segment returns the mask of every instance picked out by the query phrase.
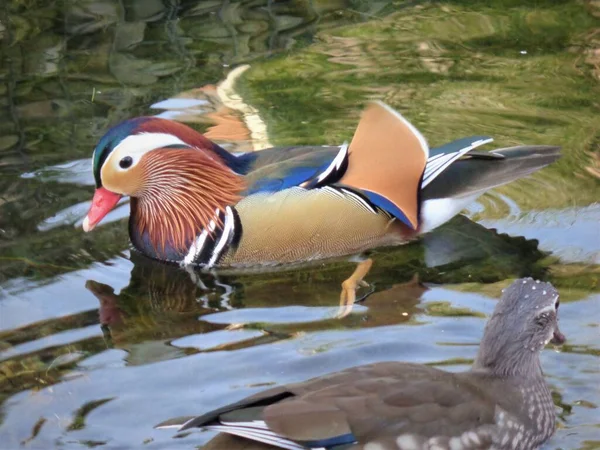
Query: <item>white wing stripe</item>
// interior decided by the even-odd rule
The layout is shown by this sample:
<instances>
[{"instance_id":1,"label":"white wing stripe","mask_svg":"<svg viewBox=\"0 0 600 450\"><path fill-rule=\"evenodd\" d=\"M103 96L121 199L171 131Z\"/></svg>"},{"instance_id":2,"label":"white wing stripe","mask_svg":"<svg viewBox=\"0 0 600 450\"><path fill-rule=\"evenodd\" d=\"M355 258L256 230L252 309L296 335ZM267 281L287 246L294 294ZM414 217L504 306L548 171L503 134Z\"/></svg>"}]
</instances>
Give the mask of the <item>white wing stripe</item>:
<instances>
[{"instance_id":1,"label":"white wing stripe","mask_svg":"<svg viewBox=\"0 0 600 450\"><path fill-rule=\"evenodd\" d=\"M235 223L234 222L233 213L230 207L228 205L226 208L225 221L222 234L216 246L213 250L211 257L206 267L212 267L216 262L219 257L221 252L229 240L230 235L234 232Z\"/></svg>"},{"instance_id":2,"label":"white wing stripe","mask_svg":"<svg viewBox=\"0 0 600 450\"><path fill-rule=\"evenodd\" d=\"M376 211L363 199L358 195L351 191L342 188L341 190L347 195L351 196L354 199L362 206L372 213L376 213Z\"/></svg>"},{"instance_id":3,"label":"white wing stripe","mask_svg":"<svg viewBox=\"0 0 600 450\"><path fill-rule=\"evenodd\" d=\"M339 170L343 162L346 158L348 153L348 144L344 143L341 147L338 153L334 159L326 169L317 177L317 182L322 182L334 169Z\"/></svg>"},{"instance_id":4,"label":"white wing stripe","mask_svg":"<svg viewBox=\"0 0 600 450\"><path fill-rule=\"evenodd\" d=\"M442 153L438 154L429 158L427 162L428 164L431 163L437 159L447 154L445 153Z\"/></svg>"},{"instance_id":5,"label":"white wing stripe","mask_svg":"<svg viewBox=\"0 0 600 450\"><path fill-rule=\"evenodd\" d=\"M255 420L248 422L233 422L223 421L221 420L220 422L222 425L233 426L247 427L261 429L270 431L266 423L263 421Z\"/></svg>"},{"instance_id":6,"label":"white wing stripe","mask_svg":"<svg viewBox=\"0 0 600 450\"><path fill-rule=\"evenodd\" d=\"M428 161L421 186L422 190L424 188L447 168L452 163L475 148L494 140L490 138L488 139L481 139L474 142L457 152L454 152L444 156L434 161L432 167L429 167L429 159Z\"/></svg>"},{"instance_id":7,"label":"white wing stripe","mask_svg":"<svg viewBox=\"0 0 600 450\"><path fill-rule=\"evenodd\" d=\"M433 172L438 169L447 162L455 158L456 154L457 153L450 153L452 154L444 155L431 163L428 160L425 170L424 177L426 178Z\"/></svg>"},{"instance_id":8,"label":"white wing stripe","mask_svg":"<svg viewBox=\"0 0 600 450\"><path fill-rule=\"evenodd\" d=\"M332 194L338 197L343 198L344 198L344 195L336 189L329 186L326 186L322 188L323 190L324 191Z\"/></svg>"},{"instance_id":9,"label":"white wing stripe","mask_svg":"<svg viewBox=\"0 0 600 450\"><path fill-rule=\"evenodd\" d=\"M307 448L292 441L288 440L273 433L264 433L251 429L246 429L242 427L235 427L219 425L213 425L205 427L206 429L224 432L268 444L288 450L304 450Z\"/></svg>"}]
</instances>

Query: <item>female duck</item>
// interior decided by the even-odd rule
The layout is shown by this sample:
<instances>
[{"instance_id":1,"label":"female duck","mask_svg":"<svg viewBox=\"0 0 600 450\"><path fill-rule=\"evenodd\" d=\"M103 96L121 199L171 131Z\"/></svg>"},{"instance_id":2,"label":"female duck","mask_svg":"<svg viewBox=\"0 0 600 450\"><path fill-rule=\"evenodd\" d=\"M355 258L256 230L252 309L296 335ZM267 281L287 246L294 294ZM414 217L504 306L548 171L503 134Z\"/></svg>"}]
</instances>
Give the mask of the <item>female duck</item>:
<instances>
[{"instance_id":1,"label":"female duck","mask_svg":"<svg viewBox=\"0 0 600 450\"><path fill-rule=\"evenodd\" d=\"M198 427L223 433L207 444L203 449L222 449L267 450L275 448L291 450L434 450L536 450L551 437L555 429L555 408L550 390L545 382L540 360L540 353L548 343L561 344L567 340L558 327L559 294L552 285L528 278L517 280L505 290L485 328L477 356L471 369L463 372L446 372L430 366L396 361L383 362L353 367L301 382L275 387L196 417L178 418L162 423L159 427L175 427L182 431Z\"/></svg>"}]
</instances>

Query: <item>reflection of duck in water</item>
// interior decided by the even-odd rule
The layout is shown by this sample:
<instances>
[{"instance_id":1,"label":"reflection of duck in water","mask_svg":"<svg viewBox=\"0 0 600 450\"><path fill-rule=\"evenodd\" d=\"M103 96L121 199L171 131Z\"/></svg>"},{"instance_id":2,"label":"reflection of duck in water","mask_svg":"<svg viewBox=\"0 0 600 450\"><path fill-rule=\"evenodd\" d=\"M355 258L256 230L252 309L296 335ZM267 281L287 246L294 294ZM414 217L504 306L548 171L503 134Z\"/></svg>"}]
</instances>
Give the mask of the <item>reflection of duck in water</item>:
<instances>
[{"instance_id":1,"label":"reflection of duck in water","mask_svg":"<svg viewBox=\"0 0 600 450\"><path fill-rule=\"evenodd\" d=\"M100 301L99 314L99 319L102 326L112 326L121 324L123 319L123 312L119 309L117 299L118 298L114 292L114 288L108 285L91 280L86 280L85 287Z\"/></svg>"},{"instance_id":2,"label":"reflection of duck in water","mask_svg":"<svg viewBox=\"0 0 600 450\"><path fill-rule=\"evenodd\" d=\"M194 418L179 418L163 423L158 427L178 427L182 431L198 427L238 436L242 439L220 435L204 449L236 449L253 450L273 448L292 450L332 448L375 450L455 449L482 449L487 448L532 450L538 448L553 435L555 427L555 411L552 396L545 382L540 361L540 353L548 343L562 344L565 340L558 327L559 294L551 284L537 282L530 278L516 281L505 290L486 326L476 359L471 370L452 374L426 365L397 362L383 362L355 367L302 382L276 387Z\"/></svg>"},{"instance_id":3,"label":"reflection of duck in water","mask_svg":"<svg viewBox=\"0 0 600 450\"><path fill-rule=\"evenodd\" d=\"M444 223L487 190L527 175L555 161L560 156L556 147L519 147L482 153L471 150L492 140L485 137L466 138L430 151L424 138L410 123L386 105L375 103L367 107L349 147L298 147L271 149L234 156L183 124L150 117L131 119L109 130L94 150L93 165L97 188L92 206L84 222L84 230L89 231L116 205L122 195L131 195L130 238L135 248L152 258L206 269L214 267L250 268L302 262L359 253L375 247L401 244ZM343 296L353 301L355 289L371 266L367 261L344 285Z\"/></svg>"},{"instance_id":4,"label":"reflection of duck in water","mask_svg":"<svg viewBox=\"0 0 600 450\"><path fill-rule=\"evenodd\" d=\"M190 123L200 123L209 125L204 134L205 138L214 141L227 143L227 150L235 153L251 151L272 147L268 139L266 125L261 119L256 109L245 102L242 95L235 89L237 80L251 66L241 65L230 71L226 78L216 85L207 85L203 87L180 93L174 98L151 105L155 109L167 109L156 117L169 118L176 118L179 122Z\"/></svg>"},{"instance_id":5,"label":"reflection of duck in water","mask_svg":"<svg viewBox=\"0 0 600 450\"><path fill-rule=\"evenodd\" d=\"M86 288L97 297L100 303L99 313L100 323L113 339L135 340L148 339L174 338L190 334L206 332L224 328L223 326L197 320L200 315L215 311L219 307L218 290L222 290L207 287L203 289L192 283L188 274L172 266L162 265L133 254L134 267L132 271L130 284L117 295L111 286L91 280L86 281ZM203 296L216 306L210 308L209 301L201 302Z\"/></svg>"},{"instance_id":6,"label":"reflection of duck in water","mask_svg":"<svg viewBox=\"0 0 600 450\"><path fill-rule=\"evenodd\" d=\"M408 321L416 311L416 308L420 301L422 294L429 289L419 281L418 274L415 274L410 281L402 283L395 283L391 287L368 294L368 305L369 309L365 314L363 327L371 327L402 323ZM352 310L354 303L350 304L341 304L336 317L341 318L346 317Z\"/></svg>"},{"instance_id":7,"label":"reflection of duck in water","mask_svg":"<svg viewBox=\"0 0 600 450\"><path fill-rule=\"evenodd\" d=\"M283 273L265 274L260 277L239 275L221 276L214 274L181 271L176 267L158 263L133 252L132 259L134 264L129 285L117 295L111 286L92 280L86 281L86 288L96 296L100 302L99 317L104 329L118 337L124 333L145 334L148 339L164 336L177 337L192 333L204 332L227 328L238 328L244 325L235 323L215 324L205 327L206 322L201 320L203 315L239 308L250 311L254 308L283 308L300 305L331 310L331 319L326 316L321 319L310 318L306 323L282 324L271 327L266 319L266 327L280 330L287 335L303 330L327 329L332 319L346 317L352 308L343 309L344 315L333 316L334 307L339 290L339 280L347 268L347 263L326 273L308 270ZM368 293L370 309L362 319L349 317L341 324L347 326L377 326L409 320L400 313L407 311L412 315L422 293L427 289L417 281L416 277L407 283L394 283L389 287L383 287L374 293ZM296 280L303 280L299 285ZM398 308L398 314L393 313Z\"/></svg>"}]
</instances>

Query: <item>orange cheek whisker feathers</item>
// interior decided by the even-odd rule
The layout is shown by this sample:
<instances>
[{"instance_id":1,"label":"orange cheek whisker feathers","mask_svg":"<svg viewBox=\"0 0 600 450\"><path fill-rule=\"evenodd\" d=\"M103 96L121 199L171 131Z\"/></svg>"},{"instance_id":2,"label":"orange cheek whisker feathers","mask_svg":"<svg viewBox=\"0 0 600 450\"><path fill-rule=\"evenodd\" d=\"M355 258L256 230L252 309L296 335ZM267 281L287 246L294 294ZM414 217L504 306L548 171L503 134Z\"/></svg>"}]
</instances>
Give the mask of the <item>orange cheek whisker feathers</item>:
<instances>
[{"instance_id":1,"label":"orange cheek whisker feathers","mask_svg":"<svg viewBox=\"0 0 600 450\"><path fill-rule=\"evenodd\" d=\"M162 149L148 153L140 163L145 175L144 187L136 202L132 202L132 212L135 207L136 225L141 233L147 233L151 243L157 251L164 252L168 243L179 251L186 250L193 239L215 219L216 227L223 227L222 221L214 211L224 211L226 206L233 205L239 201L241 192L244 188L243 178L230 171L227 167L200 151L175 149Z\"/></svg>"}]
</instances>

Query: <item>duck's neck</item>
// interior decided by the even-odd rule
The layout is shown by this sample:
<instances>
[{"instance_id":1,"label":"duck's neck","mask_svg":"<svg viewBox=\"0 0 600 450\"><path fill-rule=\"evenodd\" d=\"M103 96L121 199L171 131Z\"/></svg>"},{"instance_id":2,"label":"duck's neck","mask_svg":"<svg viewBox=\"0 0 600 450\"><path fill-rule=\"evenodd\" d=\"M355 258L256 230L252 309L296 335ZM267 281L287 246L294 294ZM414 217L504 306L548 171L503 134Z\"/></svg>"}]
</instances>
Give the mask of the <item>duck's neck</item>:
<instances>
[{"instance_id":1,"label":"duck's neck","mask_svg":"<svg viewBox=\"0 0 600 450\"><path fill-rule=\"evenodd\" d=\"M181 254L187 250L195 238L216 219L215 228L222 226L218 218L227 206L236 204L244 187L243 178L232 171L226 165L202 151L186 149L167 149L145 159L143 169L145 182L140 194L131 201L131 232L153 248L156 257L170 259L168 254Z\"/></svg>"},{"instance_id":2,"label":"duck's neck","mask_svg":"<svg viewBox=\"0 0 600 450\"><path fill-rule=\"evenodd\" d=\"M504 377L516 376L530 378L542 377L543 375L540 360L540 353L541 349L538 344L534 345L529 342L524 343L520 341L514 336L499 336L486 332L481 342L479 349L478 354L473 366L473 370L484 370L494 375ZM486 328L486 331L490 329L491 319Z\"/></svg>"}]
</instances>

